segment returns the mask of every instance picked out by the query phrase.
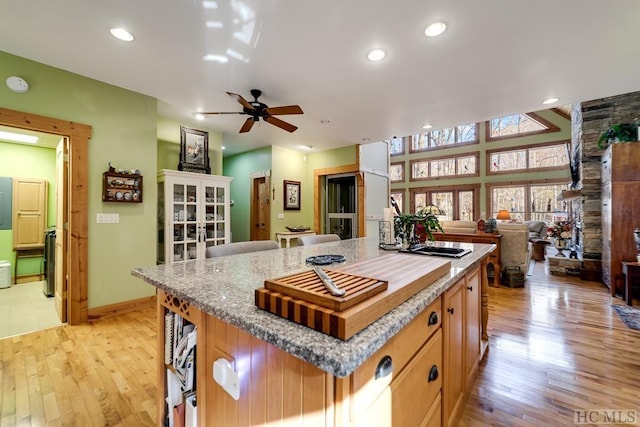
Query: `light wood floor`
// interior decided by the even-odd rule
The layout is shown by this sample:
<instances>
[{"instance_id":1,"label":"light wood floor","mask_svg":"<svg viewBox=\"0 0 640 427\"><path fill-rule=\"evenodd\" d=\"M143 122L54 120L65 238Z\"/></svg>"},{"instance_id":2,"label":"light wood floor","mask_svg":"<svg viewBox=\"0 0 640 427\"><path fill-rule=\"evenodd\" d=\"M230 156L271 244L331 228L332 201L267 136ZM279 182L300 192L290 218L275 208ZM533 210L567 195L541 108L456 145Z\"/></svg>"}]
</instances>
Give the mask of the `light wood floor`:
<instances>
[{"instance_id":1,"label":"light wood floor","mask_svg":"<svg viewBox=\"0 0 640 427\"><path fill-rule=\"evenodd\" d=\"M600 284L546 275L544 263L537 263L533 276L528 276L525 289L490 288L490 349L481 365L479 376L465 410L461 426L561 426L574 425L574 409L612 409L640 411L640 332L627 329L611 309L611 303L622 304L621 300L611 300L606 289ZM66 326L6 339L0 341L0 426L153 426L156 412L155 310L150 308L104 319L86 325L70 327Z\"/></svg>"}]
</instances>

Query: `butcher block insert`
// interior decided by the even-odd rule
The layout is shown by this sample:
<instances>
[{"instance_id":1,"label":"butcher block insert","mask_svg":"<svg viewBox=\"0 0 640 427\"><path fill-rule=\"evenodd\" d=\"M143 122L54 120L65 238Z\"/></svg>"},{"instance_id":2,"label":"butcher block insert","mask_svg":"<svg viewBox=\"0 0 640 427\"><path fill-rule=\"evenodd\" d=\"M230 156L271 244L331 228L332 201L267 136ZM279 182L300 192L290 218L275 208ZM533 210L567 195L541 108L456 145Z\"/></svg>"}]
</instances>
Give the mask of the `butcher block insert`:
<instances>
[{"instance_id":1,"label":"butcher block insert","mask_svg":"<svg viewBox=\"0 0 640 427\"><path fill-rule=\"evenodd\" d=\"M335 296L330 293L316 273L312 270L277 279L265 280L265 289L286 295L337 311L342 311L365 300L374 295L387 289L389 285L386 281L350 274L338 271L323 269L338 288L345 290L345 296Z\"/></svg>"},{"instance_id":2,"label":"butcher block insert","mask_svg":"<svg viewBox=\"0 0 640 427\"><path fill-rule=\"evenodd\" d=\"M291 287L275 289L281 281L297 275L265 281L265 287L255 290L255 304L260 308L287 319L343 340L348 339L406 300L425 288L450 271L451 260L403 254L390 254L384 256L325 271L333 278L341 273L346 276L357 277L387 283L387 288L380 291L368 293L366 298L357 301L355 305L344 307L340 310L320 305L318 299L309 298L310 293L299 293L292 295ZM309 278L316 274L310 269ZM347 298L348 294L343 297L331 297L336 299Z\"/></svg>"}]
</instances>

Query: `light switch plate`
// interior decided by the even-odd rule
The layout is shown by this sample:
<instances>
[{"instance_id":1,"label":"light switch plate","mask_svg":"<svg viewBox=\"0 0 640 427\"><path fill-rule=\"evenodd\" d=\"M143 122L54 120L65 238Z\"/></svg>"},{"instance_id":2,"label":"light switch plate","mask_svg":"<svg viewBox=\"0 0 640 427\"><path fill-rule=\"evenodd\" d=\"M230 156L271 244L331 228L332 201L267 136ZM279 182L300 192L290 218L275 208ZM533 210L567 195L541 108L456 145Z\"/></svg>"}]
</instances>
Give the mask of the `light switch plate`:
<instances>
[{"instance_id":1,"label":"light switch plate","mask_svg":"<svg viewBox=\"0 0 640 427\"><path fill-rule=\"evenodd\" d=\"M278 216L277 214L278 219L284 219L285 216L284 213L278 213Z\"/></svg>"}]
</instances>

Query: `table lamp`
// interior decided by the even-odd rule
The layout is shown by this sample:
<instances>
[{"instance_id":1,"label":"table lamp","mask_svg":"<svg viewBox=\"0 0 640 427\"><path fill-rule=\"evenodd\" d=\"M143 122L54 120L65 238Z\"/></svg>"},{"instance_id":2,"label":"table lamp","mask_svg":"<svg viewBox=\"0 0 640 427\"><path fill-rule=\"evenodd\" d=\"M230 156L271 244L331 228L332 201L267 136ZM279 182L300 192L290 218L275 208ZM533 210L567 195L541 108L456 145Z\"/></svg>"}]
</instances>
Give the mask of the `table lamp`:
<instances>
[{"instance_id":1,"label":"table lamp","mask_svg":"<svg viewBox=\"0 0 640 427\"><path fill-rule=\"evenodd\" d=\"M507 221L511 220L511 218L510 213L506 210L502 209L504 210L499 210L497 214L496 219L502 221Z\"/></svg>"}]
</instances>

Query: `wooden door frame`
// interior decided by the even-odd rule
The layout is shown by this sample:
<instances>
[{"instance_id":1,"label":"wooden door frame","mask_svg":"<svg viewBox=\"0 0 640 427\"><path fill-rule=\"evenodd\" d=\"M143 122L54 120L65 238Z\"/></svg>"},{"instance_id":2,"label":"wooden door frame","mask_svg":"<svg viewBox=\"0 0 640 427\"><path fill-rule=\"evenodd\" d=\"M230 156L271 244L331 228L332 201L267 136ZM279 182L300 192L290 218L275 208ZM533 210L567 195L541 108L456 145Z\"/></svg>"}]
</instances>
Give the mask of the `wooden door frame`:
<instances>
[{"instance_id":1,"label":"wooden door frame","mask_svg":"<svg viewBox=\"0 0 640 427\"><path fill-rule=\"evenodd\" d=\"M249 239L254 241L255 233L255 229L254 225L257 221L256 215L255 196L255 180L261 178L265 178L265 185L270 193L271 183L270 179L271 171L269 170L265 170L263 171L254 172L249 175L250 181L250 234ZM271 207L271 196L269 199L269 211ZM269 236L271 236L271 232L270 221L269 224ZM269 216L270 218L270 211Z\"/></svg>"},{"instance_id":2,"label":"wooden door frame","mask_svg":"<svg viewBox=\"0 0 640 427\"><path fill-rule=\"evenodd\" d=\"M321 219L323 214L322 210L321 195L322 182L328 175L347 174L355 174L357 190L357 209L358 237L366 237L365 218L364 183L363 176L359 169L359 160L358 163L349 165L318 169L314 169L314 231L319 234L324 233L321 229Z\"/></svg>"},{"instance_id":3,"label":"wooden door frame","mask_svg":"<svg viewBox=\"0 0 640 427\"><path fill-rule=\"evenodd\" d=\"M0 125L8 126L58 135L68 138L69 148L68 171L69 169L68 186L64 189L68 203L68 226L69 238L66 256L68 282L67 283L67 322L72 325L82 323L88 320L88 173L88 144L92 134L91 126L13 110L0 108Z\"/></svg>"}]
</instances>

